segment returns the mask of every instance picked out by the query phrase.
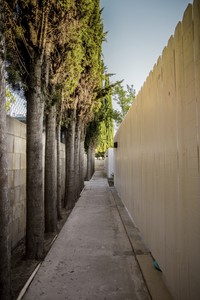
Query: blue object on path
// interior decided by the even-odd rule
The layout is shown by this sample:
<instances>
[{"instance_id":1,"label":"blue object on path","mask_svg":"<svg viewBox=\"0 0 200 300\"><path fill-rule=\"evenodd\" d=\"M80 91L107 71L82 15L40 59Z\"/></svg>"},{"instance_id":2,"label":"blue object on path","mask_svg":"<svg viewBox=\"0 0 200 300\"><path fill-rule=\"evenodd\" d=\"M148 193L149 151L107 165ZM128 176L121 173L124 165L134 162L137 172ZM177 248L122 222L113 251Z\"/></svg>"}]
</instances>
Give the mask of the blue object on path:
<instances>
[{"instance_id":1,"label":"blue object on path","mask_svg":"<svg viewBox=\"0 0 200 300\"><path fill-rule=\"evenodd\" d=\"M154 268L161 272L162 272L162 271L159 266L156 260L153 262L153 264Z\"/></svg>"}]
</instances>

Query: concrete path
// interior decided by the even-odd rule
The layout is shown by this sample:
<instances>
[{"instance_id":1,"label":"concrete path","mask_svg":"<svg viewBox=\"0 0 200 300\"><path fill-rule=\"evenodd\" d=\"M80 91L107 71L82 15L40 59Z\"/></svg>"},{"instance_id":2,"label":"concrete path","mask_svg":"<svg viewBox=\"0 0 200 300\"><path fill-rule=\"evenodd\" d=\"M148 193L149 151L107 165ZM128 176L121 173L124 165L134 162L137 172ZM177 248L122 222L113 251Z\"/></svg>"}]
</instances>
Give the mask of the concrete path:
<instances>
[{"instance_id":1,"label":"concrete path","mask_svg":"<svg viewBox=\"0 0 200 300\"><path fill-rule=\"evenodd\" d=\"M23 299L28 300L44 299L49 300L59 300L63 299L76 300L82 299L83 300L131 300L136 299L145 300L150 298L129 239L124 226L120 217L119 210L112 192L112 188L109 188L107 181L103 174L103 170L97 170L91 181L86 183L85 189L75 207L34 278Z\"/></svg>"}]
</instances>

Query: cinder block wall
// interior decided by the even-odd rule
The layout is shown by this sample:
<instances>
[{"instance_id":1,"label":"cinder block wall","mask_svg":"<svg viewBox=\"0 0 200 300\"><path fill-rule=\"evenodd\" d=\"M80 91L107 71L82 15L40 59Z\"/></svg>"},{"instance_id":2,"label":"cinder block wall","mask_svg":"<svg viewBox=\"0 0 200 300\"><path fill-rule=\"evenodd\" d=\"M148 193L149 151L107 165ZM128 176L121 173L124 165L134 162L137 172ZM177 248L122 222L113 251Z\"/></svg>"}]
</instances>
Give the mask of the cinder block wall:
<instances>
[{"instance_id":1,"label":"cinder block wall","mask_svg":"<svg viewBox=\"0 0 200 300\"><path fill-rule=\"evenodd\" d=\"M148 77L115 137L115 142L118 142L118 147L115 151L115 185L134 221L140 230L146 243L162 269L164 277L174 299L185 300L197 300L200 296L200 261L199 257L200 249L200 172L199 151L200 129L200 0L195 0L193 6L189 5L184 14L182 22L177 25L174 36L170 38L168 43Z\"/></svg>"},{"instance_id":2,"label":"cinder block wall","mask_svg":"<svg viewBox=\"0 0 200 300\"><path fill-rule=\"evenodd\" d=\"M11 240L12 248L14 248L21 239L25 236L26 232L26 124L23 123L11 117L7 116L7 133L8 155L8 185L9 191L8 193L11 204ZM65 186L65 145L61 143L60 148L60 152L62 184L62 198L64 198ZM45 143L45 136L43 140Z\"/></svg>"},{"instance_id":3,"label":"cinder block wall","mask_svg":"<svg viewBox=\"0 0 200 300\"><path fill-rule=\"evenodd\" d=\"M8 150L8 179L9 197L11 204L11 236L12 248L17 244L17 242L23 238L25 234L26 216L26 125L10 117L7 117L7 130L8 134L7 138Z\"/></svg>"}]
</instances>

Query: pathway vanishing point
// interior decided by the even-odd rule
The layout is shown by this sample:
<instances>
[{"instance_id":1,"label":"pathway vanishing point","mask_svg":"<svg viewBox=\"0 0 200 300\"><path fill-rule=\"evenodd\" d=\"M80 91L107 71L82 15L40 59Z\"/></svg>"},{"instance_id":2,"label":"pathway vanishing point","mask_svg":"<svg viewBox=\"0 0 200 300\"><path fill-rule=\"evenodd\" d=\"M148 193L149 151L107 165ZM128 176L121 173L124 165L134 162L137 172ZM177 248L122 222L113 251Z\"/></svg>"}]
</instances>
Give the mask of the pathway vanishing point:
<instances>
[{"instance_id":1,"label":"pathway vanishing point","mask_svg":"<svg viewBox=\"0 0 200 300\"><path fill-rule=\"evenodd\" d=\"M141 246L138 238L135 242L136 248L136 252L134 251L125 227L120 213L125 214L126 212L120 200L116 198L114 188L109 187L103 169L98 169L92 178L86 185L80 197L67 221L58 236L49 252L38 271L24 296L22 300L62 300L66 299L71 300L138 300L147 300L151 299L136 258L137 251L147 252L144 246ZM128 225L134 227L129 218ZM142 250L137 250L138 244ZM124 217L128 220L128 215Z\"/></svg>"}]
</instances>

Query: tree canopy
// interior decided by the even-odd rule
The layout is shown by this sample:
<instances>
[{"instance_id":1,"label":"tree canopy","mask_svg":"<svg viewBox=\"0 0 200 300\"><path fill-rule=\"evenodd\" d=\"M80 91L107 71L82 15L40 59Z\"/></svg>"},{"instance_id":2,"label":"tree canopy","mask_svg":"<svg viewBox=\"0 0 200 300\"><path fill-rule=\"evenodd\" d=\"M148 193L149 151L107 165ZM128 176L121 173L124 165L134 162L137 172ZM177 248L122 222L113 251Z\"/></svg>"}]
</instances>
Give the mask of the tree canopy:
<instances>
[{"instance_id":1,"label":"tree canopy","mask_svg":"<svg viewBox=\"0 0 200 300\"><path fill-rule=\"evenodd\" d=\"M113 147L114 130L113 117L112 96L111 97L112 92L112 88L109 89L110 85L109 77L107 76L105 77L105 81L104 92L106 89L107 93L102 99L101 112L99 115L99 121L100 119L99 126L97 144L96 150L97 156L102 156L106 152L108 148Z\"/></svg>"},{"instance_id":2,"label":"tree canopy","mask_svg":"<svg viewBox=\"0 0 200 300\"><path fill-rule=\"evenodd\" d=\"M114 109L113 112L113 117L116 122L117 126L119 126L127 113L129 109L135 98L135 91L133 85L126 85L126 88L123 87L122 82L119 82L114 88L113 93L113 97L114 103L115 101L119 108L120 109Z\"/></svg>"}]
</instances>

